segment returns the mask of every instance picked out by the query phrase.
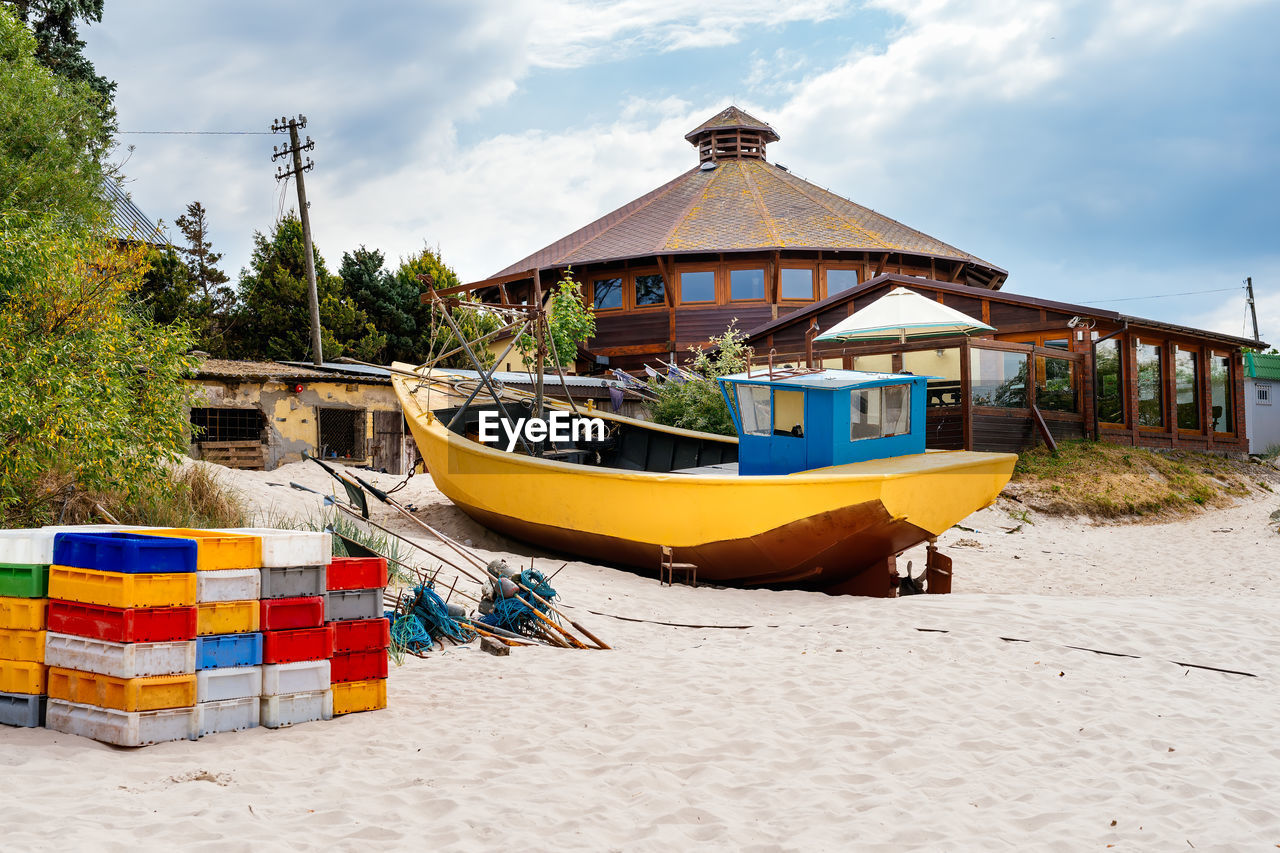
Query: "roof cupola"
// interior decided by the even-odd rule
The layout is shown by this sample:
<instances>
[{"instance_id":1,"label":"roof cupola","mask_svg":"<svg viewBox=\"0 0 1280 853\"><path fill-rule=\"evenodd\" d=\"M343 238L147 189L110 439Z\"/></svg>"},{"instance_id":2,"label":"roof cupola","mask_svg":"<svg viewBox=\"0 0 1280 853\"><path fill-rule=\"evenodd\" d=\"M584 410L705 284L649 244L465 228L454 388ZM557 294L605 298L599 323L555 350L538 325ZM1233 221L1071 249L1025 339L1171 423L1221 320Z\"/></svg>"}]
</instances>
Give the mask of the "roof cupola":
<instances>
[{"instance_id":1,"label":"roof cupola","mask_svg":"<svg viewBox=\"0 0 1280 853\"><path fill-rule=\"evenodd\" d=\"M735 159L764 159L766 144L780 139L777 133L767 124L751 116L735 106L730 106L687 134L685 138L698 149L700 162L708 162Z\"/></svg>"}]
</instances>

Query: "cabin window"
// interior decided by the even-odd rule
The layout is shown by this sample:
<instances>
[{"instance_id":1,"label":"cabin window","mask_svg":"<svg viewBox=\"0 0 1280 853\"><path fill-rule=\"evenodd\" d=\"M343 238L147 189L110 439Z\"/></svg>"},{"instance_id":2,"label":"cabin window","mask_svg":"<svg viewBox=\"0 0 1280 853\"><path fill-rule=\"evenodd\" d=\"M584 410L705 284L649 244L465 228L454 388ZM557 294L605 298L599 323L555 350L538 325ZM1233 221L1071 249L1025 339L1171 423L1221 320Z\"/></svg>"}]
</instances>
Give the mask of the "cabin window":
<instances>
[{"instance_id":1,"label":"cabin window","mask_svg":"<svg viewBox=\"0 0 1280 853\"><path fill-rule=\"evenodd\" d=\"M946 348L911 351L902 353L902 372L928 377L927 389L928 393L926 405L932 407L959 406L962 402L962 388L960 376L960 352L958 348Z\"/></svg>"},{"instance_id":2,"label":"cabin window","mask_svg":"<svg viewBox=\"0 0 1280 853\"><path fill-rule=\"evenodd\" d=\"M323 458L352 459L364 459L367 455L365 449L365 409L356 409L320 408L317 412L318 441L319 455Z\"/></svg>"},{"instance_id":3,"label":"cabin window","mask_svg":"<svg viewBox=\"0 0 1280 853\"><path fill-rule=\"evenodd\" d=\"M1077 397L1077 367L1075 363L1066 359L1038 356L1037 361L1036 394L1036 405L1040 410L1073 413L1078 412Z\"/></svg>"},{"instance_id":4,"label":"cabin window","mask_svg":"<svg viewBox=\"0 0 1280 853\"><path fill-rule=\"evenodd\" d=\"M1230 363L1230 356L1213 353L1209 361L1209 378L1211 393L1211 412L1213 420L1212 427L1215 432L1234 433L1234 418Z\"/></svg>"},{"instance_id":5,"label":"cabin window","mask_svg":"<svg viewBox=\"0 0 1280 853\"><path fill-rule=\"evenodd\" d=\"M1095 395L1097 416L1100 422L1116 424L1124 424L1123 390L1121 357L1122 349L1120 339L1114 338L1098 343L1095 348Z\"/></svg>"},{"instance_id":6,"label":"cabin window","mask_svg":"<svg viewBox=\"0 0 1280 853\"><path fill-rule=\"evenodd\" d=\"M804 392L791 390L775 390L774 395L774 416L773 429L774 435L783 435L800 437L804 436Z\"/></svg>"},{"instance_id":7,"label":"cabin window","mask_svg":"<svg viewBox=\"0 0 1280 853\"><path fill-rule=\"evenodd\" d=\"M1148 344L1139 342L1137 346L1138 400L1138 425L1149 427L1164 427L1162 353L1160 344Z\"/></svg>"},{"instance_id":8,"label":"cabin window","mask_svg":"<svg viewBox=\"0 0 1280 853\"><path fill-rule=\"evenodd\" d=\"M771 399L771 389L767 386L748 385L738 384L736 388L737 400L744 434L768 436L772 434Z\"/></svg>"},{"instance_id":9,"label":"cabin window","mask_svg":"<svg viewBox=\"0 0 1280 853\"><path fill-rule=\"evenodd\" d=\"M748 300L763 300L765 296L763 269L737 269L730 271L730 298L735 301Z\"/></svg>"},{"instance_id":10,"label":"cabin window","mask_svg":"<svg viewBox=\"0 0 1280 853\"><path fill-rule=\"evenodd\" d=\"M615 278L594 279L593 284L593 302L595 310L619 309L623 307L623 292L622 287L623 279Z\"/></svg>"},{"instance_id":11,"label":"cabin window","mask_svg":"<svg viewBox=\"0 0 1280 853\"><path fill-rule=\"evenodd\" d=\"M852 441L906 434L910 432L910 385L895 385L878 388L851 391L851 422L850 437Z\"/></svg>"},{"instance_id":12,"label":"cabin window","mask_svg":"<svg viewBox=\"0 0 1280 853\"><path fill-rule=\"evenodd\" d=\"M814 287L813 270L808 268L782 268L781 273L781 298L785 300L814 300Z\"/></svg>"},{"instance_id":13,"label":"cabin window","mask_svg":"<svg viewBox=\"0 0 1280 853\"><path fill-rule=\"evenodd\" d=\"M857 269L839 268L829 268L825 271L826 283L826 295L828 296L845 291L857 285L859 276Z\"/></svg>"},{"instance_id":14,"label":"cabin window","mask_svg":"<svg viewBox=\"0 0 1280 853\"><path fill-rule=\"evenodd\" d=\"M1026 353L975 348L970 351L971 362L970 367L971 405L1006 408L1027 408L1027 389L1028 361Z\"/></svg>"},{"instance_id":15,"label":"cabin window","mask_svg":"<svg viewBox=\"0 0 1280 853\"><path fill-rule=\"evenodd\" d=\"M1200 430L1199 368L1197 352L1179 347L1175 349L1175 400L1177 424L1178 429L1196 431Z\"/></svg>"},{"instance_id":16,"label":"cabin window","mask_svg":"<svg viewBox=\"0 0 1280 853\"><path fill-rule=\"evenodd\" d=\"M663 277L659 274L644 274L635 276L634 287L635 305L638 307L642 306L663 304L665 300L665 287Z\"/></svg>"},{"instance_id":17,"label":"cabin window","mask_svg":"<svg viewBox=\"0 0 1280 853\"><path fill-rule=\"evenodd\" d=\"M715 302L715 274L712 270L686 272L680 273L680 303L701 302Z\"/></svg>"}]
</instances>

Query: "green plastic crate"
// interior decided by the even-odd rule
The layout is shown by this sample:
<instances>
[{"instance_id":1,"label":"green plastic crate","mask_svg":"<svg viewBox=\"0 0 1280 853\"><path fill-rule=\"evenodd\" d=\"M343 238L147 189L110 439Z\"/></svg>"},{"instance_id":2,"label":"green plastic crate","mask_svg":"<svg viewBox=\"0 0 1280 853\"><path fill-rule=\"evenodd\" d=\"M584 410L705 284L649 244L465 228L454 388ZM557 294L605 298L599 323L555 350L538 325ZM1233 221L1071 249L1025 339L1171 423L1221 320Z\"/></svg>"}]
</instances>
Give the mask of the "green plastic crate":
<instances>
[{"instance_id":1,"label":"green plastic crate","mask_svg":"<svg viewBox=\"0 0 1280 853\"><path fill-rule=\"evenodd\" d=\"M47 598L49 565L6 564L0 563L0 596L26 598Z\"/></svg>"}]
</instances>

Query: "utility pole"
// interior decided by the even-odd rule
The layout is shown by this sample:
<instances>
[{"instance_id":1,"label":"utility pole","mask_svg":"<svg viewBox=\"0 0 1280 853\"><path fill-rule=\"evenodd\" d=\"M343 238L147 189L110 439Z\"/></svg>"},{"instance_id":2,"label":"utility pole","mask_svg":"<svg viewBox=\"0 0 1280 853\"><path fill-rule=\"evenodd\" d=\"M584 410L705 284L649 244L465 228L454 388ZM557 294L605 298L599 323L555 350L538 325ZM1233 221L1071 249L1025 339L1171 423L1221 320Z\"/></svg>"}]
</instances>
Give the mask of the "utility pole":
<instances>
[{"instance_id":1,"label":"utility pole","mask_svg":"<svg viewBox=\"0 0 1280 853\"><path fill-rule=\"evenodd\" d=\"M308 283L308 293L311 323L313 362L317 367L323 364L323 357L317 288L313 256L313 247L303 174L315 166L309 156L304 166L301 152L314 150L314 143L308 135L305 144L300 144L298 130L306 127L306 116L300 115L292 120L282 117L272 124L272 131L278 133L288 131L291 140L287 146L279 148L273 147L272 161L292 155L292 169L277 168L276 180L285 180L290 177L295 177L299 204L299 212L304 238L305 266Z\"/></svg>"},{"instance_id":2,"label":"utility pole","mask_svg":"<svg viewBox=\"0 0 1280 853\"><path fill-rule=\"evenodd\" d=\"M1255 342L1259 342L1260 338L1256 313L1256 308L1251 277L1247 277L1245 281L1246 285L1247 301L1252 317L1253 335Z\"/></svg>"}]
</instances>

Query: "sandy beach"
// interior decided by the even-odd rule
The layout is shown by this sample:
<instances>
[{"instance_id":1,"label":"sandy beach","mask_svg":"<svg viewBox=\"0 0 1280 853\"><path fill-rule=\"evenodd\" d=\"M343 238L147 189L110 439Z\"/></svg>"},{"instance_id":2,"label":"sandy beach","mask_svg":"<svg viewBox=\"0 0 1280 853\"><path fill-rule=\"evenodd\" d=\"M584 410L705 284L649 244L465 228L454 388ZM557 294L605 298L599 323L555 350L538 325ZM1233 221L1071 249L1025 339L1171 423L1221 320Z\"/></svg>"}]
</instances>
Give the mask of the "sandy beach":
<instances>
[{"instance_id":1,"label":"sandy beach","mask_svg":"<svg viewBox=\"0 0 1280 853\"><path fill-rule=\"evenodd\" d=\"M1256 850L1280 847L1280 742L1276 681L1280 676L1280 538L1270 517L1280 498L1261 492L1247 502L1173 523L1113 525L1023 515L1007 501L974 515L940 541L956 562L955 595L875 600L806 593L659 586L655 579L577 562L564 567L554 584L580 620L615 647L610 653L521 648L500 659L463 646L391 669L389 710L274 731L260 729L130 751L43 730L0 730L2 833L6 849L300 849L771 850ZM329 490L316 466L292 465L274 472L227 472L260 515L315 515L320 498L287 488L290 480ZM530 551L472 525L420 475L400 493L434 523L480 548L526 562ZM553 570L563 561L537 556L539 566ZM381 509L378 521L406 530Z\"/></svg>"}]
</instances>

